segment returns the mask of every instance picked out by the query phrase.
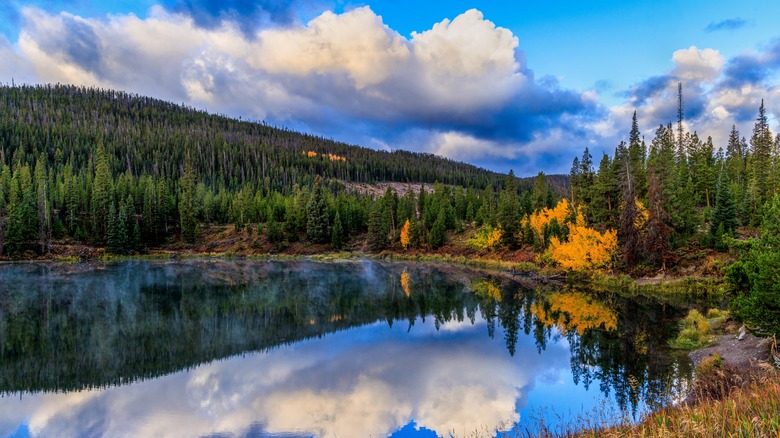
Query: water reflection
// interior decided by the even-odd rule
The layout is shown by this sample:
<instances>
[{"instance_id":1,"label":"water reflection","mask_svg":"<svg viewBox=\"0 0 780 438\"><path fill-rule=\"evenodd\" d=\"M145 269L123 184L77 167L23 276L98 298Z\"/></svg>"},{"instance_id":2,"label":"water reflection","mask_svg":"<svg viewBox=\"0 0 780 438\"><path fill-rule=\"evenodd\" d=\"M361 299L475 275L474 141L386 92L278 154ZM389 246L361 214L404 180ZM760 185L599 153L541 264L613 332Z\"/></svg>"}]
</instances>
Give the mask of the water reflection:
<instances>
[{"instance_id":1,"label":"water reflection","mask_svg":"<svg viewBox=\"0 0 780 438\"><path fill-rule=\"evenodd\" d=\"M326 264L307 262L270 263L197 261L100 265L17 265L0 267L0 393L0 436L20 430L42 436L191 436L224 433L251 435L383 436L413 422L442 434L452 431L464 436L482 427L525 420L519 416L531 407L564 403L550 394L565 392L567 403L592 405L605 394L620 407L634 410L667 402L670 390L689 375L687 364L666 353L665 344L681 311L644 300L596 299L577 291L525 290L516 283L454 269L366 262Z\"/></svg>"}]
</instances>

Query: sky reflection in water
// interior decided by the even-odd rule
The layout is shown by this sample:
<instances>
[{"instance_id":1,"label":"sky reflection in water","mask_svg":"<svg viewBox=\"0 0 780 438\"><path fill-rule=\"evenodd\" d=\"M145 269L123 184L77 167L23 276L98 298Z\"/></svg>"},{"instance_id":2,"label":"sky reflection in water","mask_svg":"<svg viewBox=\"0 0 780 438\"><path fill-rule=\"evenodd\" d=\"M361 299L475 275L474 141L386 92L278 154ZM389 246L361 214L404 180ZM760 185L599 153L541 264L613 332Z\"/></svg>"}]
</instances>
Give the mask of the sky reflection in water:
<instances>
[{"instance_id":1,"label":"sky reflection in water","mask_svg":"<svg viewBox=\"0 0 780 438\"><path fill-rule=\"evenodd\" d=\"M544 350L540 352L538 337L519 331L512 356L507 347L505 328L498 324L492 337L484 316L478 313L472 319L436 321L430 316L409 320L395 319L391 327L386 321L355 326L259 352L239 354L160 377L107 388L58 393L12 393L0 398L0 436L231 436L317 436L330 437L417 436L454 433L459 437L502 424L524 423L529 411L553 405L557 414L577 413L599 404L604 397L597 379L586 390L584 383L574 384L570 338L560 335L557 328L548 326ZM397 276L396 268L383 268L378 275L381 283L386 272ZM412 272L412 278L419 278L420 272Z\"/></svg>"}]
</instances>

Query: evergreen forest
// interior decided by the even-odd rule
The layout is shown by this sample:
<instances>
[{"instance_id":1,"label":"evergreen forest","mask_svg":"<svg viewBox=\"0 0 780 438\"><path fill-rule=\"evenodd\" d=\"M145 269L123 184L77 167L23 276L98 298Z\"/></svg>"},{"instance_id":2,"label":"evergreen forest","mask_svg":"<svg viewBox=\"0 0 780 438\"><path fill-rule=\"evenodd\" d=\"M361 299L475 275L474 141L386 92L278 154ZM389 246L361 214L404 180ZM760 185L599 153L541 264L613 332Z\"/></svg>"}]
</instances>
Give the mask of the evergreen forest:
<instances>
[{"instance_id":1,"label":"evergreen forest","mask_svg":"<svg viewBox=\"0 0 780 438\"><path fill-rule=\"evenodd\" d=\"M146 97L114 91L61 85L0 87L0 256L15 259L47 255L55 243L90 245L114 254L137 254L173 242L196 244L213 225L231 225L236 233L262 236L279 251L295 242L322 246L323 251L364 247L371 251L418 248L435 252L467 227L473 231L468 243L481 252L532 251L539 262L571 271L594 269L622 272L674 269L691 247L732 254L732 262L723 271L740 317L755 322L780 320L780 136L771 133L763 101L758 107L752 132L742 133L732 126L725 145L683 128L683 95L680 87L678 122L658 126L652 139L643 139L635 112L627 141L617 145L614 154L594 158L587 148L573 162L569 178L544 176L523 180L432 155L402 151L377 151L269 126L261 122L237 120ZM397 182L410 187L401 194L391 186L379 196L358 187L379 182Z\"/></svg>"}]
</instances>

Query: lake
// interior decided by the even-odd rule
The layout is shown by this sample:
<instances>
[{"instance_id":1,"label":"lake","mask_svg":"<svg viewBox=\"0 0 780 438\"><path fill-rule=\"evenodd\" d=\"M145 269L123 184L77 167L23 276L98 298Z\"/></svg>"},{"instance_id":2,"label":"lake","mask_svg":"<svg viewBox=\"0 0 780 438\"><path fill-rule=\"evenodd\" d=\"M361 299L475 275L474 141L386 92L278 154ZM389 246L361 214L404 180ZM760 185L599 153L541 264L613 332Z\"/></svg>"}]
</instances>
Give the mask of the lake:
<instances>
[{"instance_id":1,"label":"lake","mask_svg":"<svg viewBox=\"0 0 780 438\"><path fill-rule=\"evenodd\" d=\"M667 345L685 309L639 297L597 296L568 286L550 285L528 288L512 279L457 267L369 261L338 262L207 260L56 264L0 264L0 436L115 437L169 436L340 437L492 436L496 430L531 429L542 419L552 427L565 425L595 408L639 418L643 412L678 400L690 379L691 365L687 357L670 351Z\"/></svg>"}]
</instances>

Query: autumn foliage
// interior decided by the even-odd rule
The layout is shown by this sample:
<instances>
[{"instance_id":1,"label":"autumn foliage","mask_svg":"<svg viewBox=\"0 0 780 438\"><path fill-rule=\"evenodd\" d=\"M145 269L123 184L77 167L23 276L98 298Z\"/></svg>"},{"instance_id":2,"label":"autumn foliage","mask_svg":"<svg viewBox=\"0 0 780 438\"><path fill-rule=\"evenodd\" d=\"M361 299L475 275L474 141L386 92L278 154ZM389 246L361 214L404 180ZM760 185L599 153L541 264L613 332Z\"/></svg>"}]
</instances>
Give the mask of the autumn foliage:
<instances>
[{"instance_id":1,"label":"autumn foliage","mask_svg":"<svg viewBox=\"0 0 780 438\"><path fill-rule=\"evenodd\" d=\"M408 298L411 294L410 283L410 276L407 270L405 268L404 270L401 274L400 279L401 286L404 291L405 294Z\"/></svg>"},{"instance_id":2,"label":"autumn foliage","mask_svg":"<svg viewBox=\"0 0 780 438\"><path fill-rule=\"evenodd\" d=\"M471 246L478 249L492 249L496 247L500 244L503 233L502 229L499 227L494 228L489 226L487 226L475 234L473 238L469 239L467 243Z\"/></svg>"},{"instance_id":3,"label":"autumn foliage","mask_svg":"<svg viewBox=\"0 0 780 438\"><path fill-rule=\"evenodd\" d=\"M498 285L489 281L483 280L473 284L471 288L478 297L486 299L491 299L500 302L502 298L501 291Z\"/></svg>"},{"instance_id":4,"label":"autumn foliage","mask_svg":"<svg viewBox=\"0 0 780 438\"><path fill-rule=\"evenodd\" d=\"M617 249L618 244L616 231L608 230L603 233L585 226L582 216L578 215L576 223L569 226L569 232L568 241L562 242L556 237L551 237L548 253L552 260L563 268L573 270L580 270L605 267L609 265Z\"/></svg>"},{"instance_id":5,"label":"autumn foliage","mask_svg":"<svg viewBox=\"0 0 780 438\"><path fill-rule=\"evenodd\" d=\"M303 151L302 154L308 158L316 158L318 155L329 160L333 162L338 161L345 162L347 161L345 157L330 153L325 153L319 154L314 151Z\"/></svg>"},{"instance_id":6,"label":"autumn foliage","mask_svg":"<svg viewBox=\"0 0 780 438\"><path fill-rule=\"evenodd\" d=\"M530 226L536 236L536 240L542 243L543 248L545 243L544 241L544 229L549 226L553 220L557 221L558 225L563 225L572 212L572 207L568 200L564 198L553 209L545 208L537 212L532 214L526 219L530 224Z\"/></svg>"},{"instance_id":7,"label":"autumn foliage","mask_svg":"<svg viewBox=\"0 0 780 438\"><path fill-rule=\"evenodd\" d=\"M408 249L411 243L410 228L410 221L407 219L401 231L400 236L400 242L404 249Z\"/></svg>"},{"instance_id":8,"label":"autumn foliage","mask_svg":"<svg viewBox=\"0 0 780 438\"><path fill-rule=\"evenodd\" d=\"M608 331L613 331L617 329L617 314L605 304L583 293L577 292L569 293L556 293L547 297L548 306L544 306L542 302L536 302L532 307L532 314L546 326L554 326L564 335L575 329L581 336L586 330L601 329Z\"/></svg>"}]
</instances>

